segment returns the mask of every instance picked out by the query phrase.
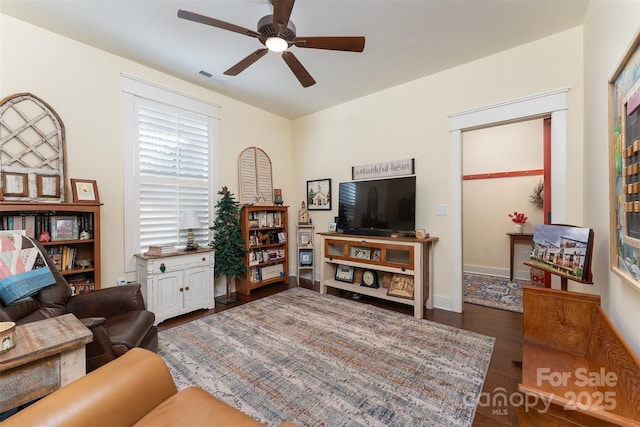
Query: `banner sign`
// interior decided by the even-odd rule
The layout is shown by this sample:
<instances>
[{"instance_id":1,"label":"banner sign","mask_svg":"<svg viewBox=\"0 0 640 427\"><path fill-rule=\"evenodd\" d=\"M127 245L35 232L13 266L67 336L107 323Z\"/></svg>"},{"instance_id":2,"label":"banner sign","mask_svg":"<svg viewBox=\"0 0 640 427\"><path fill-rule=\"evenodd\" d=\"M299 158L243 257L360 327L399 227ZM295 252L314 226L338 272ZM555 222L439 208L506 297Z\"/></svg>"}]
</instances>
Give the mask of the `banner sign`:
<instances>
[{"instance_id":1,"label":"banner sign","mask_svg":"<svg viewBox=\"0 0 640 427\"><path fill-rule=\"evenodd\" d=\"M392 161L373 164L357 166L352 166L352 180L367 179L412 175L415 173L415 159L407 159L405 160Z\"/></svg>"}]
</instances>

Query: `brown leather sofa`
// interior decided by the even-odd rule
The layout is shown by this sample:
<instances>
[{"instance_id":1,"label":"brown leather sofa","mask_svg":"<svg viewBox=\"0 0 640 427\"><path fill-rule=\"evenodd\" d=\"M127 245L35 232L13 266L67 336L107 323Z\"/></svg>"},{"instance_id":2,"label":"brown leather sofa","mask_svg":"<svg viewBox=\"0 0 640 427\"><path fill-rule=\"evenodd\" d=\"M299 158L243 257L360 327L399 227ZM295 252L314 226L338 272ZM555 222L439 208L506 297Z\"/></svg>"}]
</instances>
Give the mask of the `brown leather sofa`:
<instances>
[{"instance_id":1,"label":"brown leather sofa","mask_svg":"<svg viewBox=\"0 0 640 427\"><path fill-rule=\"evenodd\" d=\"M157 329L154 325L155 319L153 312L146 311L139 284L132 284L99 290L71 297L71 288L55 266L40 243L34 241L42 253L55 279L55 283L42 289L31 297L32 301L6 306L0 301L0 321L12 321L19 325L69 313L75 314L93 333L93 341L86 346L87 364L87 373L122 355L130 349L136 347L142 347L155 352L158 344Z\"/></svg>"},{"instance_id":2,"label":"brown leather sofa","mask_svg":"<svg viewBox=\"0 0 640 427\"><path fill-rule=\"evenodd\" d=\"M56 391L5 420L2 427L25 426L68 427L105 426L113 427L126 426L146 426L150 427L173 426L264 426L259 422L197 387L190 387L178 392L170 373L162 359L157 355L146 350L137 348L81 378ZM291 422L284 422L280 427L296 427Z\"/></svg>"}]
</instances>

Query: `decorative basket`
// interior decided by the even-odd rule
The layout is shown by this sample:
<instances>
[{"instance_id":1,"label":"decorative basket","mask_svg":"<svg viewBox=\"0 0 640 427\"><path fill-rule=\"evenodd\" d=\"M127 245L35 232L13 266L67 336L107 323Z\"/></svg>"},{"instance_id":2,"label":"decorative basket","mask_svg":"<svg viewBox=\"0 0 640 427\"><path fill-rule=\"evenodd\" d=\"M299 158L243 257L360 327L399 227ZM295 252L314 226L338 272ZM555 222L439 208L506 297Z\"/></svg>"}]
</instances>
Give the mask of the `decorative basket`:
<instances>
[{"instance_id":1,"label":"decorative basket","mask_svg":"<svg viewBox=\"0 0 640 427\"><path fill-rule=\"evenodd\" d=\"M15 322L0 322L0 354L4 353L14 348L16 343L15 338Z\"/></svg>"}]
</instances>

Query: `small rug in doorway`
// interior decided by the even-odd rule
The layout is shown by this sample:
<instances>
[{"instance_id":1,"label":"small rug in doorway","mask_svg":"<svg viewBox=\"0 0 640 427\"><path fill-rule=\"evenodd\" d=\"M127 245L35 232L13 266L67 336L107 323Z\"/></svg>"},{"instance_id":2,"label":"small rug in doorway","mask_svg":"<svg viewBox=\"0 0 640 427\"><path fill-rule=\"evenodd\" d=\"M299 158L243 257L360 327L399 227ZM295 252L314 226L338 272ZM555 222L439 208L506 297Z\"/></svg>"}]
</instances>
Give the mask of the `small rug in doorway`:
<instances>
[{"instance_id":1,"label":"small rug in doorway","mask_svg":"<svg viewBox=\"0 0 640 427\"><path fill-rule=\"evenodd\" d=\"M522 304L523 292L523 286L538 286L532 282L524 280L518 280L510 281L506 278L502 277L488 275L469 273L463 273L464 287L464 302L488 307L521 313L523 312Z\"/></svg>"},{"instance_id":2,"label":"small rug in doorway","mask_svg":"<svg viewBox=\"0 0 640 427\"><path fill-rule=\"evenodd\" d=\"M179 389L196 385L258 420L273 427L286 419L302 426L471 426L495 343L494 338L349 300L301 288L295 288L160 332L158 353L166 361Z\"/></svg>"}]
</instances>

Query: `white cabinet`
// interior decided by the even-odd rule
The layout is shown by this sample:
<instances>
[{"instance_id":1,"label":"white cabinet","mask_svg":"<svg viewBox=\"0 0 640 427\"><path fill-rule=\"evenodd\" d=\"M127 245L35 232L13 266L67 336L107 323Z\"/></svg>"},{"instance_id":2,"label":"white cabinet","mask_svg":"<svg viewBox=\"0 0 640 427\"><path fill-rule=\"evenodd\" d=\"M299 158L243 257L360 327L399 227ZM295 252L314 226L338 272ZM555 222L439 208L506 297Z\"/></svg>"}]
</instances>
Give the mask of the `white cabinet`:
<instances>
[{"instance_id":1,"label":"white cabinet","mask_svg":"<svg viewBox=\"0 0 640 427\"><path fill-rule=\"evenodd\" d=\"M157 256L137 255L137 272L143 295L148 310L154 312L157 324L167 319L199 309L210 309L215 306L214 295L214 251L210 249L199 249L198 251L182 252L166 256Z\"/></svg>"}]
</instances>

